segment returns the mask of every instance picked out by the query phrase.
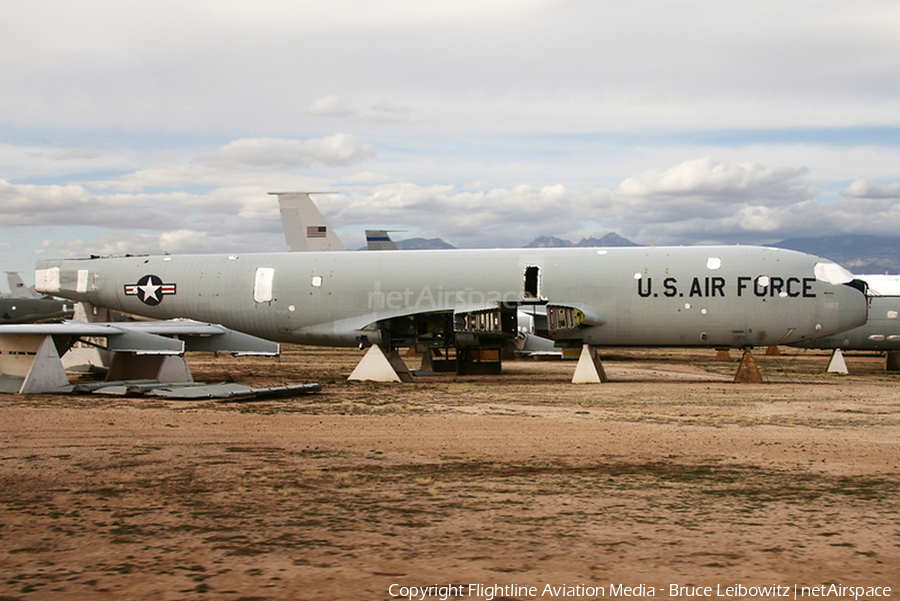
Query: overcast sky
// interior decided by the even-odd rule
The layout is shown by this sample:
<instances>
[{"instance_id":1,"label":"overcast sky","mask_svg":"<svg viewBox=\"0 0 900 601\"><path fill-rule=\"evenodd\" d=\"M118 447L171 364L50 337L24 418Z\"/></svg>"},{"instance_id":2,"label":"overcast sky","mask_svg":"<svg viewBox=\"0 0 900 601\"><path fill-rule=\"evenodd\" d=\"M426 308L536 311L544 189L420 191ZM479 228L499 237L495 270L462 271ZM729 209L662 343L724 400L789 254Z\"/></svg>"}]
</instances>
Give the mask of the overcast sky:
<instances>
[{"instance_id":1,"label":"overcast sky","mask_svg":"<svg viewBox=\"0 0 900 601\"><path fill-rule=\"evenodd\" d=\"M718 0L393 0L265 1L0 0L0 270L18 270L30 284L36 258L117 253L286 251L274 191L338 191L315 200L347 246L364 246L364 228L402 229L394 238L439 237L458 247L523 246L541 234L577 240L614 231L641 244L771 243L790 237L851 233L894 236L900 229L900 6L895 0L722 2Z\"/></svg>"}]
</instances>

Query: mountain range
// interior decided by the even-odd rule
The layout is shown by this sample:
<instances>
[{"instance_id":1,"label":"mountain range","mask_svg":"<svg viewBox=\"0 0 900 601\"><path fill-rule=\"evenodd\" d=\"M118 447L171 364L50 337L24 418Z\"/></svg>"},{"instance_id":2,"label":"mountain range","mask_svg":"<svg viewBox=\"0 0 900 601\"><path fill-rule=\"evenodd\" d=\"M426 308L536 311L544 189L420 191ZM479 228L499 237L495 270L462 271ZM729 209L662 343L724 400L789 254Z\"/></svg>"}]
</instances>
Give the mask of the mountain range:
<instances>
[{"instance_id":1,"label":"mountain range","mask_svg":"<svg viewBox=\"0 0 900 601\"><path fill-rule=\"evenodd\" d=\"M441 249L454 249L455 247L439 238L425 239L427 238L412 238L410 239L395 241L396 246L401 250L418 250Z\"/></svg>"},{"instance_id":2,"label":"mountain range","mask_svg":"<svg viewBox=\"0 0 900 601\"><path fill-rule=\"evenodd\" d=\"M809 238L796 238L784 240L772 246L795 250L823 257L834 261L856 274L900 274L900 238L862 235L840 235Z\"/></svg>"},{"instance_id":3,"label":"mountain range","mask_svg":"<svg viewBox=\"0 0 900 601\"><path fill-rule=\"evenodd\" d=\"M527 244L526 248L574 247L606 247L629 246L641 246L613 232L611 232L598 239L593 237L583 239L577 243L573 243L567 240L559 238L546 236L542 236Z\"/></svg>"},{"instance_id":4,"label":"mountain range","mask_svg":"<svg viewBox=\"0 0 900 601\"><path fill-rule=\"evenodd\" d=\"M900 274L900 238L859 235L841 235L805 238L792 238L768 245L774 247L800 251L832 260L856 274ZM615 233L609 233L599 239L587 238L576 244L560 238L542 236L529 243L526 247L579 247L602 246L641 246Z\"/></svg>"},{"instance_id":5,"label":"mountain range","mask_svg":"<svg viewBox=\"0 0 900 601\"><path fill-rule=\"evenodd\" d=\"M900 237L884 237L864 235L830 236L787 239L767 246L800 251L832 260L856 274L900 274ZM589 247L641 246L612 231L600 238L585 238L577 243L553 236L541 236L528 243L525 248ZM422 238L414 238L395 242L399 249L451 249L455 247L439 238L428 239Z\"/></svg>"}]
</instances>

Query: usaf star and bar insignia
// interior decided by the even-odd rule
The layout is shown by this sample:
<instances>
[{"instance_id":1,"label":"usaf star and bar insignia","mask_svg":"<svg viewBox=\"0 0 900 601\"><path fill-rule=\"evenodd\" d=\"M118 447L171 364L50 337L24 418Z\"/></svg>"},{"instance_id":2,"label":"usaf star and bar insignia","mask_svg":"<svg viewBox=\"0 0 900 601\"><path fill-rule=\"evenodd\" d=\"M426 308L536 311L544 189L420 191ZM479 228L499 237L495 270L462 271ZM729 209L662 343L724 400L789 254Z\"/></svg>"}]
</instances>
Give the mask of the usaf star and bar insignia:
<instances>
[{"instance_id":1,"label":"usaf star and bar insignia","mask_svg":"<svg viewBox=\"0 0 900 601\"><path fill-rule=\"evenodd\" d=\"M124 292L126 296L136 296L144 303L150 306L155 306L159 304L165 295L176 295L176 284L172 283L163 283L162 279L155 275L146 275L139 279L137 283L124 286Z\"/></svg>"}]
</instances>

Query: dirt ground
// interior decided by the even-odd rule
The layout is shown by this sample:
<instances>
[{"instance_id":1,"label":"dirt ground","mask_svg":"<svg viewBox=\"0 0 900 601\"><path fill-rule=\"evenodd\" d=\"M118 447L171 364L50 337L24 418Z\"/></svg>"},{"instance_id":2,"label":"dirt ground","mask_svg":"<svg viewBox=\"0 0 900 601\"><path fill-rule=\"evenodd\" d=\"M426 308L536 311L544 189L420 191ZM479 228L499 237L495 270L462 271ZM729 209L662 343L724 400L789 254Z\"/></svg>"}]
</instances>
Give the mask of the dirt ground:
<instances>
[{"instance_id":1,"label":"dirt ground","mask_svg":"<svg viewBox=\"0 0 900 601\"><path fill-rule=\"evenodd\" d=\"M797 597L812 597L812 586L890 587L900 592L900 374L885 373L880 356L847 354L850 376L824 374L829 354L785 349L778 358L756 354L766 385L731 384L737 363L715 362L713 350L626 349L602 355L611 382L600 385L570 385L574 362L521 360L504 364L504 376L437 376L397 385L345 381L361 354L357 351L288 347L279 359L189 356L195 379L266 385L322 383L320 394L256 402L190 402L98 396L0 396L0 601L42 599L211 599L231 601L423 598L409 587L463 585L463 599L596 598L624 593L623 585L660 598L673 598L671 586L708 586L720 598L774 598L750 587L797 586ZM873 599L886 591L873 588L857 597ZM436 588L425 599L448 597Z\"/></svg>"}]
</instances>

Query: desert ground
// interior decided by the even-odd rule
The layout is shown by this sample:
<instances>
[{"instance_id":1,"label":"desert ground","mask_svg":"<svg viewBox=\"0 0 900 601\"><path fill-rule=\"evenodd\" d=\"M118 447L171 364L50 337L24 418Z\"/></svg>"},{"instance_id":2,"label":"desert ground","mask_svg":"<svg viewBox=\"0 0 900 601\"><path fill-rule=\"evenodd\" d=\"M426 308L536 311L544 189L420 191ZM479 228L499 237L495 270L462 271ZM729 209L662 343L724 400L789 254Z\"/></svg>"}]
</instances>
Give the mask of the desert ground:
<instances>
[{"instance_id":1,"label":"desert ground","mask_svg":"<svg viewBox=\"0 0 900 601\"><path fill-rule=\"evenodd\" d=\"M847 354L850 375L825 374L828 353L783 349L781 356L756 355L765 384L732 384L737 363L717 362L713 350L629 349L601 353L611 382L598 385L571 385L574 362L522 360L505 363L503 376L426 376L411 384L350 383L346 378L362 354L357 350L287 347L281 358L240 358L191 355L188 359L197 380L270 386L320 382L320 394L254 402L186 401L97 396L0 395L0 600L301 600L423 598L413 587L464 585L462 599L599 598L630 591L662 598L700 596L708 585L716 598L775 598L750 587L784 586L791 597L812 598L812 586L868 587L859 599L900 591L900 374L883 372L883 359L873 354ZM441 599L440 589L431 589L424 598Z\"/></svg>"}]
</instances>

